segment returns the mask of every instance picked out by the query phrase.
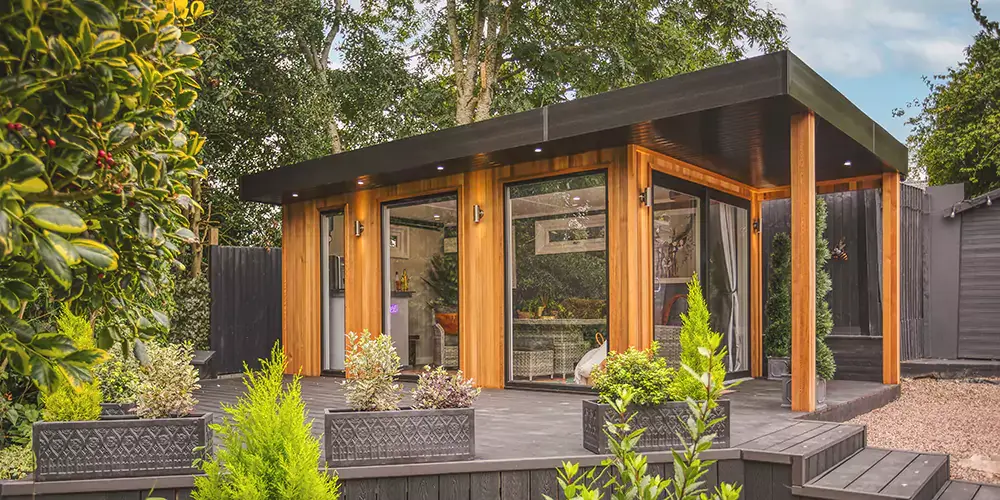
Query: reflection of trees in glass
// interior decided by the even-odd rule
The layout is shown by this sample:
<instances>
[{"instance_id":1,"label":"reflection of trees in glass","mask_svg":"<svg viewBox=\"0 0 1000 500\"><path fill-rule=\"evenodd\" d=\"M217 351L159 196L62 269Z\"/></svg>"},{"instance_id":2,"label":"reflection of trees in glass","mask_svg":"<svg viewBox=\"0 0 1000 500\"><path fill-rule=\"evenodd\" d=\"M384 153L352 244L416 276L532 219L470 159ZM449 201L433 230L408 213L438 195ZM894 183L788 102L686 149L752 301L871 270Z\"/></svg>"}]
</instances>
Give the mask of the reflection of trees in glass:
<instances>
[{"instance_id":1,"label":"reflection of trees in glass","mask_svg":"<svg viewBox=\"0 0 1000 500\"><path fill-rule=\"evenodd\" d=\"M607 263L605 251L593 252L575 252L535 255L535 218L528 219L517 219L513 221L515 248L516 283L515 294L515 304L534 299L546 301L560 301L567 298L582 298L606 300L607 294ZM604 217L604 214L594 216Z\"/></svg>"}]
</instances>

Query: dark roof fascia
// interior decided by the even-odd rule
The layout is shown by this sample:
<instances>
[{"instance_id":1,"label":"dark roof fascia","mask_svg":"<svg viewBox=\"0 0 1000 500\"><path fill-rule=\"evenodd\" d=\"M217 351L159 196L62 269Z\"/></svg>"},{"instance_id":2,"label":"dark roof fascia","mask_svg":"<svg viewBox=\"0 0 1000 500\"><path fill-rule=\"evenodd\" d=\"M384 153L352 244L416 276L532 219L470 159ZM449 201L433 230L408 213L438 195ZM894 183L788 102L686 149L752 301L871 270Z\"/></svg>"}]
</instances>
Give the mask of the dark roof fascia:
<instances>
[{"instance_id":1,"label":"dark roof fascia","mask_svg":"<svg viewBox=\"0 0 1000 500\"><path fill-rule=\"evenodd\" d=\"M996 201L1000 201L1000 189L996 189L982 195L959 202L953 208L954 214L956 215L984 206L991 206ZM951 213L947 213L945 217L951 217Z\"/></svg>"},{"instance_id":2,"label":"dark roof fascia","mask_svg":"<svg viewBox=\"0 0 1000 500\"><path fill-rule=\"evenodd\" d=\"M868 116L821 76L793 53L785 51L786 56L787 94L857 142L883 161L888 166L905 176L908 172L908 148Z\"/></svg>"}]
</instances>

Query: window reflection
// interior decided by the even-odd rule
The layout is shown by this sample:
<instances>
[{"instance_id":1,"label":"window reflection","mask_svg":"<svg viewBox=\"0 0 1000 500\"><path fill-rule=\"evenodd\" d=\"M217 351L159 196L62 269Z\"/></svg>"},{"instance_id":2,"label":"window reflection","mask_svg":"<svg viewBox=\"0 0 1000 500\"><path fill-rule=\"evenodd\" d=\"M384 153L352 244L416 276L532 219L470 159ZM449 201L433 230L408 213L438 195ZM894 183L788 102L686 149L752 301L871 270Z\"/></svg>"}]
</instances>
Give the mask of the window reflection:
<instances>
[{"instance_id":1,"label":"window reflection","mask_svg":"<svg viewBox=\"0 0 1000 500\"><path fill-rule=\"evenodd\" d=\"M669 365L676 368L680 368L680 314L687 311L687 284L694 274L699 273L701 258L701 199L655 184L653 194L653 262L654 338L659 344L659 354L666 359Z\"/></svg>"}]
</instances>

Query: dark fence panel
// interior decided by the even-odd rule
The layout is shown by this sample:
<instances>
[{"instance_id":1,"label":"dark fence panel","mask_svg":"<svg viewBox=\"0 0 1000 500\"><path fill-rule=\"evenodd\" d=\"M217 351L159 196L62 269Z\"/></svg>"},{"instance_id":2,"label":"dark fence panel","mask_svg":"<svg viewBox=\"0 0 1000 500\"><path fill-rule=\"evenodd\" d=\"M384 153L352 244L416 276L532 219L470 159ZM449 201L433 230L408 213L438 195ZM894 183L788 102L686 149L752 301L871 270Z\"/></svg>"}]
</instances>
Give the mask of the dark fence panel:
<instances>
[{"instance_id":1,"label":"dark fence panel","mask_svg":"<svg viewBox=\"0 0 1000 500\"><path fill-rule=\"evenodd\" d=\"M275 342L280 339L282 315L281 248L272 248L214 246L210 248L210 280L212 301L210 349L215 350L214 367L220 374L242 372L244 361L252 368L259 368L259 359L267 356Z\"/></svg>"},{"instance_id":2,"label":"dark fence panel","mask_svg":"<svg viewBox=\"0 0 1000 500\"><path fill-rule=\"evenodd\" d=\"M833 352L837 368L835 378L839 380L852 380L882 382L882 357L883 349L881 337L863 336L848 336L832 335L827 337L826 342Z\"/></svg>"},{"instance_id":3,"label":"dark fence panel","mask_svg":"<svg viewBox=\"0 0 1000 500\"><path fill-rule=\"evenodd\" d=\"M926 257L924 232L925 228L925 192L919 188L904 184L901 187L900 223L901 227L901 257L900 261L901 283L900 324L901 350L901 361L926 357L925 288L925 275Z\"/></svg>"}]
</instances>

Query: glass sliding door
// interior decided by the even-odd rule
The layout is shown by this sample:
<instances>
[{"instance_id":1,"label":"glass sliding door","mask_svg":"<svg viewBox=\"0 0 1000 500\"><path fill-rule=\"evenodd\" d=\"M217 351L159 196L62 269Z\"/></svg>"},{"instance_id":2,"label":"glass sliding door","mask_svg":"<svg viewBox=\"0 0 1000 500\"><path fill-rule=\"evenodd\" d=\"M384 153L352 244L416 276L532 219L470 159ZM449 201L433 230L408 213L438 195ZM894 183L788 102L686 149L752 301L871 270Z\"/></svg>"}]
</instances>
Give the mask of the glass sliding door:
<instances>
[{"instance_id":1,"label":"glass sliding door","mask_svg":"<svg viewBox=\"0 0 1000 500\"><path fill-rule=\"evenodd\" d=\"M459 331L458 312L459 300L458 261L458 195L447 195L404 200L383 205L382 233L384 333L392 338L406 373L417 373L424 366L442 366L449 369L459 369Z\"/></svg>"},{"instance_id":2,"label":"glass sliding door","mask_svg":"<svg viewBox=\"0 0 1000 500\"><path fill-rule=\"evenodd\" d=\"M592 370L604 360L607 350L608 271L607 256L607 182L605 172L549 178L510 185L506 189L506 262L508 330L508 380L514 382L577 385L589 385Z\"/></svg>"},{"instance_id":3,"label":"glass sliding door","mask_svg":"<svg viewBox=\"0 0 1000 500\"><path fill-rule=\"evenodd\" d=\"M342 211L322 213L320 218L321 230L321 279L322 301L321 340L322 348L321 365L323 370L343 371L345 356L345 313L344 290L345 265L344 256L344 215Z\"/></svg>"},{"instance_id":4,"label":"glass sliding door","mask_svg":"<svg viewBox=\"0 0 1000 500\"><path fill-rule=\"evenodd\" d=\"M749 205L743 200L721 200L713 196L710 202L708 234L709 232L709 282L706 286L713 329L723 334L728 351L727 368L731 374L749 371L748 301L749 297Z\"/></svg>"},{"instance_id":5,"label":"glass sliding door","mask_svg":"<svg viewBox=\"0 0 1000 500\"><path fill-rule=\"evenodd\" d=\"M666 359L670 366L680 369L680 314L687 311L687 284L696 272L703 279L701 271L702 253L702 199L695 186L686 186L694 195L671 188L682 184L656 175L653 188L653 283L654 339L659 343L659 355Z\"/></svg>"}]
</instances>

